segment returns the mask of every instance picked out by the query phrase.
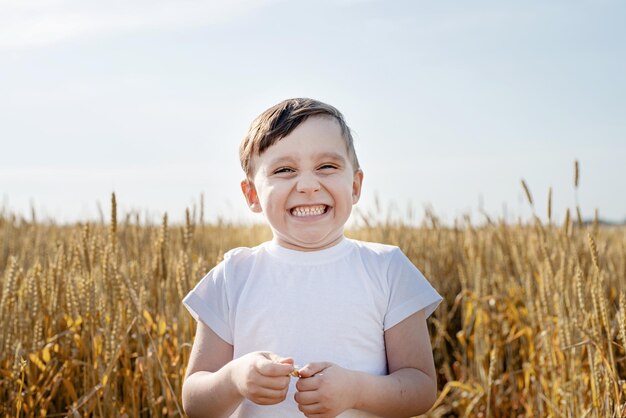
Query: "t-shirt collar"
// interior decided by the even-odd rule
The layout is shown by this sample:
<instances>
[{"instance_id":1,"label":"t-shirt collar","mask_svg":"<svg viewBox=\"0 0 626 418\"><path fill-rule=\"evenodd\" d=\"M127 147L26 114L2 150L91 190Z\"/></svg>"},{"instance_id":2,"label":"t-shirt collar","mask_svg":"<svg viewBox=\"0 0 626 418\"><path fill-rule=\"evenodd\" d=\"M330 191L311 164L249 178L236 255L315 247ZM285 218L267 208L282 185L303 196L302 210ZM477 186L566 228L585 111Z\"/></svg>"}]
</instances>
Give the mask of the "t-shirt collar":
<instances>
[{"instance_id":1,"label":"t-shirt collar","mask_svg":"<svg viewBox=\"0 0 626 418\"><path fill-rule=\"evenodd\" d=\"M286 248L281 246L274 240L264 243L263 246L268 253L284 262L292 264L321 264L330 262L342 257L348 253L352 249L353 245L352 241L344 237L340 241L331 247L315 251L302 251Z\"/></svg>"}]
</instances>

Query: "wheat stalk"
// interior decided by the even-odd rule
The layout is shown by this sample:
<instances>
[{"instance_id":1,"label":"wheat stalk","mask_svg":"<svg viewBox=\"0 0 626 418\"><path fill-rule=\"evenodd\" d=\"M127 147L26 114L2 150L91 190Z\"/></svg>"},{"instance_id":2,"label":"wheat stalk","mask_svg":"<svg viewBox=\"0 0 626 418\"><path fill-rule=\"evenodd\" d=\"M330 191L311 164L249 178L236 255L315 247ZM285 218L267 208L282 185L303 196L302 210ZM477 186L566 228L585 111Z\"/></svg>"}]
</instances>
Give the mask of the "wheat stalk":
<instances>
[{"instance_id":1,"label":"wheat stalk","mask_svg":"<svg viewBox=\"0 0 626 418\"><path fill-rule=\"evenodd\" d=\"M533 208L534 206L533 199L529 189L525 181L525 180L522 179L521 181L523 189L525 193L527 199L529 203Z\"/></svg>"}]
</instances>

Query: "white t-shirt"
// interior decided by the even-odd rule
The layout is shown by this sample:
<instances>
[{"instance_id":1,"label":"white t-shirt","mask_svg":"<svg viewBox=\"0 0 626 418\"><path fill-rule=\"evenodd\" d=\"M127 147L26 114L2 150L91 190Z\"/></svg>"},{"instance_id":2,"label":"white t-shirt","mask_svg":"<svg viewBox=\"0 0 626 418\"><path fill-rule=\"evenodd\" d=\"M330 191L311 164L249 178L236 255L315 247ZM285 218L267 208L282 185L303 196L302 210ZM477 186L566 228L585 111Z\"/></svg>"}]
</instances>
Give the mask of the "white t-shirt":
<instances>
[{"instance_id":1,"label":"white t-shirt","mask_svg":"<svg viewBox=\"0 0 626 418\"><path fill-rule=\"evenodd\" d=\"M270 351L284 357L293 357L296 364L303 366L310 362L329 361L345 368L381 375L387 374L384 331L424 308L426 316L430 315L441 301L441 297L398 247L345 239L331 248L313 252L304 252L287 249L271 241L252 248L237 248L225 253L223 261L208 273L185 298L183 302L196 320L201 320L225 341L234 346L234 359L255 351ZM261 406L245 400L232 417L302 417L294 400L296 378L292 380L290 390L285 401L277 405ZM368 417L373 416L357 411L345 411L340 417Z\"/></svg>"}]
</instances>

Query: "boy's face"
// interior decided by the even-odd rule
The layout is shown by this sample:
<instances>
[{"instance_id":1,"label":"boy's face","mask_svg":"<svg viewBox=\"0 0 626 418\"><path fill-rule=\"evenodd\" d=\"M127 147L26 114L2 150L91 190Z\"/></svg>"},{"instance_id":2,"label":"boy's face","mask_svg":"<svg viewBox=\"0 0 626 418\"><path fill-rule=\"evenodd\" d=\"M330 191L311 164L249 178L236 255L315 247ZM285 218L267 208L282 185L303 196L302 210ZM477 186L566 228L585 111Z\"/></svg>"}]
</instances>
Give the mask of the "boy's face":
<instances>
[{"instance_id":1,"label":"boy's face","mask_svg":"<svg viewBox=\"0 0 626 418\"><path fill-rule=\"evenodd\" d=\"M252 211L265 214L277 243L284 247L298 250L311 251L327 248L342 240L344 226L351 212L352 207L359 199L363 175L360 170L355 172L338 123L330 117L310 117L290 133L270 147L261 155L253 156L253 178L241 182L242 190Z\"/></svg>"}]
</instances>

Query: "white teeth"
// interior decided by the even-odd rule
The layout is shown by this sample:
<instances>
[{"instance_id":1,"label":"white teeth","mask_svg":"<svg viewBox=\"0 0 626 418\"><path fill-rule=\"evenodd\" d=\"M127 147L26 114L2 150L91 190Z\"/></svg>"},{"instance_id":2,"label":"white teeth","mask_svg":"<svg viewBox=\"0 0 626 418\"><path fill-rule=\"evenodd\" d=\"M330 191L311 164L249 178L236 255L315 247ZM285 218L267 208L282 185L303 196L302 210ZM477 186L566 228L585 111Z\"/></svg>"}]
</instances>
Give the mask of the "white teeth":
<instances>
[{"instance_id":1,"label":"white teeth","mask_svg":"<svg viewBox=\"0 0 626 418\"><path fill-rule=\"evenodd\" d=\"M294 216L302 217L305 216L311 216L320 215L325 212L326 206L324 205L318 205L320 206L297 207L292 209L291 212Z\"/></svg>"}]
</instances>

